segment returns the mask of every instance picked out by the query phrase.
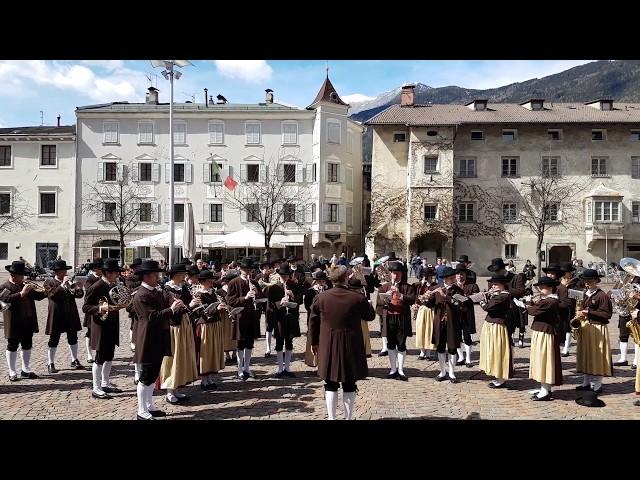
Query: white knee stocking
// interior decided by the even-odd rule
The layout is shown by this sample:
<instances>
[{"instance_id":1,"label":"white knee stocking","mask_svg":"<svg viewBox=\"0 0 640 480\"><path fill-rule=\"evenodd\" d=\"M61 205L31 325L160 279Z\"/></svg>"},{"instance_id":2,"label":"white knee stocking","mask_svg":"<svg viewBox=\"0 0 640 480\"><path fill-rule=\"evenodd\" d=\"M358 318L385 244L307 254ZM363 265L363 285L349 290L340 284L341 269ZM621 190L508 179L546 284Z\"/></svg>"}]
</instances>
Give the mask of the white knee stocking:
<instances>
[{"instance_id":1,"label":"white knee stocking","mask_svg":"<svg viewBox=\"0 0 640 480\"><path fill-rule=\"evenodd\" d=\"M250 364L252 352L252 349L249 349L245 348L244 351L244 365L243 367L245 372L249 373L250 371Z\"/></svg>"},{"instance_id":2,"label":"white knee stocking","mask_svg":"<svg viewBox=\"0 0 640 480\"><path fill-rule=\"evenodd\" d=\"M48 361L48 365L50 365L55 363L55 356L57 348L55 347L48 347L47 353Z\"/></svg>"},{"instance_id":3,"label":"white knee stocking","mask_svg":"<svg viewBox=\"0 0 640 480\"><path fill-rule=\"evenodd\" d=\"M92 351L90 345L90 337L85 337L85 345L86 349L87 361L93 360Z\"/></svg>"},{"instance_id":4,"label":"white knee stocking","mask_svg":"<svg viewBox=\"0 0 640 480\"><path fill-rule=\"evenodd\" d=\"M150 418L151 416L148 410L147 399L147 387L140 381L137 386L138 415L144 418Z\"/></svg>"},{"instance_id":5,"label":"white knee stocking","mask_svg":"<svg viewBox=\"0 0 640 480\"><path fill-rule=\"evenodd\" d=\"M284 361L284 369L288 371L289 371L290 367L290 363L292 355L292 350L285 350Z\"/></svg>"},{"instance_id":6,"label":"white knee stocking","mask_svg":"<svg viewBox=\"0 0 640 480\"><path fill-rule=\"evenodd\" d=\"M10 351L6 350L6 356L9 373L10 377L16 375L16 368L17 352Z\"/></svg>"},{"instance_id":7,"label":"white knee stocking","mask_svg":"<svg viewBox=\"0 0 640 480\"><path fill-rule=\"evenodd\" d=\"M440 366L440 374L437 376L441 378L445 376L446 376L447 355L447 353L438 353L438 358Z\"/></svg>"},{"instance_id":8,"label":"white knee stocking","mask_svg":"<svg viewBox=\"0 0 640 480\"><path fill-rule=\"evenodd\" d=\"M388 351L387 344L387 337L382 337L382 347L381 352L385 352Z\"/></svg>"},{"instance_id":9,"label":"white knee stocking","mask_svg":"<svg viewBox=\"0 0 640 480\"><path fill-rule=\"evenodd\" d=\"M454 355L449 355L448 362L449 371L448 372L449 378L456 378L455 375L455 369L457 357L454 353Z\"/></svg>"},{"instance_id":10,"label":"white knee stocking","mask_svg":"<svg viewBox=\"0 0 640 480\"><path fill-rule=\"evenodd\" d=\"M93 385L93 391L98 394L103 394L104 392L101 387L102 373L102 366L97 364L98 363L93 363L92 367Z\"/></svg>"},{"instance_id":11,"label":"white knee stocking","mask_svg":"<svg viewBox=\"0 0 640 480\"><path fill-rule=\"evenodd\" d=\"M135 381L139 381L140 371L140 364L136 363L134 363L134 379Z\"/></svg>"},{"instance_id":12,"label":"white knee stocking","mask_svg":"<svg viewBox=\"0 0 640 480\"><path fill-rule=\"evenodd\" d=\"M21 352L22 366L22 370L27 373L31 373L30 367L31 349L26 350L22 349Z\"/></svg>"},{"instance_id":13,"label":"white knee stocking","mask_svg":"<svg viewBox=\"0 0 640 480\"><path fill-rule=\"evenodd\" d=\"M243 370L243 366L244 349L242 350L238 350L236 351L237 363L238 373L241 377Z\"/></svg>"},{"instance_id":14,"label":"white knee stocking","mask_svg":"<svg viewBox=\"0 0 640 480\"><path fill-rule=\"evenodd\" d=\"M267 331L265 335L265 353L271 353L271 345L272 333L268 331Z\"/></svg>"},{"instance_id":15,"label":"white knee stocking","mask_svg":"<svg viewBox=\"0 0 640 480\"><path fill-rule=\"evenodd\" d=\"M112 361L106 361L103 363L102 370L102 375L101 386L103 387L107 387L111 385L110 382L110 373L112 365Z\"/></svg>"},{"instance_id":16,"label":"white knee stocking","mask_svg":"<svg viewBox=\"0 0 640 480\"><path fill-rule=\"evenodd\" d=\"M78 357L78 345L77 343L73 345L69 345L69 348L72 361L77 361Z\"/></svg>"},{"instance_id":17,"label":"white knee stocking","mask_svg":"<svg viewBox=\"0 0 640 480\"><path fill-rule=\"evenodd\" d=\"M398 373L402 375L404 375L404 373L403 368L406 356L406 351L404 352L397 351L398 365Z\"/></svg>"},{"instance_id":18,"label":"white knee stocking","mask_svg":"<svg viewBox=\"0 0 640 480\"><path fill-rule=\"evenodd\" d=\"M565 341L563 349L562 354L568 354L569 349L571 342L572 336L571 332L569 332L565 334Z\"/></svg>"},{"instance_id":19,"label":"white knee stocking","mask_svg":"<svg viewBox=\"0 0 640 480\"><path fill-rule=\"evenodd\" d=\"M397 350L393 349L394 350L389 349L391 350L388 350L388 354L390 367L390 374L393 374L397 372Z\"/></svg>"},{"instance_id":20,"label":"white knee stocking","mask_svg":"<svg viewBox=\"0 0 640 480\"><path fill-rule=\"evenodd\" d=\"M325 391L325 398L328 417L329 420L335 420L338 393L336 390L335 392L329 391Z\"/></svg>"},{"instance_id":21,"label":"white knee stocking","mask_svg":"<svg viewBox=\"0 0 640 480\"><path fill-rule=\"evenodd\" d=\"M464 361L464 351L462 347L458 348L457 349L457 360Z\"/></svg>"},{"instance_id":22,"label":"white knee stocking","mask_svg":"<svg viewBox=\"0 0 640 480\"><path fill-rule=\"evenodd\" d=\"M345 420L352 420L356 395L356 392L343 392L343 402L345 414Z\"/></svg>"},{"instance_id":23,"label":"white knee stocking","mask_svg":"<svg viewBox=\"0 0 640 480\"><path fill-rule=\"evenodd\" d=\"M619 342L620 352L620 357L618 361L621 362L625 362L627 361L628 343L629 342Z\"/></svg>"},{"instance_id":24,"label":"white knee stocking","mask_svg":"<svg viewBox=\"0 0 640 480\"><path fill-rule=\"evenodd\" d=\"M464 344L464 348L466 357L466 363L471 363L471 345Z\"/></svg>"},{"instance_id":25,"label":"white knee stocking","mask_svg":"<svg viewBox=\"0 0 640 480\"><path fill-rule=\"evenodd\" d=\"M278 367L277 372L280 373L283 371L283 359L284 355L283 351L279 351L275 353L277 354L277 363Z\"/></svg>"}]
</instances>

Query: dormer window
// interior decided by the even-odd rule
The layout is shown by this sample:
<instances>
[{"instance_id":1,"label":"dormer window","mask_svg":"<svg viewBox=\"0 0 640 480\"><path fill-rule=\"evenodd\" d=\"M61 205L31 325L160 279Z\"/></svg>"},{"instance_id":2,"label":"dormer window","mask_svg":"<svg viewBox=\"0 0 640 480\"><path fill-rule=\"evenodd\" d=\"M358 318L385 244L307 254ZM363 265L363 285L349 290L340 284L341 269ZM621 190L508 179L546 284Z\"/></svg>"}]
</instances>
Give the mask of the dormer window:
<instances>
[{"instance_id":1,"label":"dormer window","mask_svg":"<svg viewBox=\"0 0 640 480\"><path fill-rule=\"evenodd\" d=\"M476 111L486 111L487 107L487 100L485 99L476 99L466 105L469 108Z\"/></svg>"},{"instance_id":2,"label":"dormer window","mask_svg":"<svg viewBox=\"0 0 640 480\"><path fill-rule=\"evenodd\" d=\"M539 111L544 110L544 100L542 99L532 99L520 104L523 108L534 111Z\"/></svg>"},{"instance_id":3,"label":"dormer window","mask_svg":"<svg viewBox=\"0 0 640 480\"><path fill-rule=\"evenodd\" d=\"M613 110L613 100L609 99L600 99L595 101L584 104L593 108L598 109L602 111L609 111Z\"/></svg>"},{"instance_id":4,"label":"dormer window","mask_svg":"<svg viewBox=\"0 0 640 480\"><path fill-rule=\"evenodd\" d=\"M538 110L542 110L543 108L543 101L532 101L531 105L531 109L536 111Z\"/></svg>"}]
</instances>

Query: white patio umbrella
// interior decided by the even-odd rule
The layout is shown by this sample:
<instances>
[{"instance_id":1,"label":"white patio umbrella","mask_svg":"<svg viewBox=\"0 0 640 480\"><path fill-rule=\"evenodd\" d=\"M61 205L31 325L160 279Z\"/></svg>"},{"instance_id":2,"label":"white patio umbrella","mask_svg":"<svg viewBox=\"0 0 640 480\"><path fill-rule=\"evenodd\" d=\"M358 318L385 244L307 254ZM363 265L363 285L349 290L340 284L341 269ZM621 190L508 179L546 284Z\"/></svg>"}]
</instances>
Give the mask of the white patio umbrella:
<instances>
[{"instance_id":1,"label":"white patio umbrella","mask_svg":"<svg viewBox=\"0 0 640 480\"><path fill-rule=\"evenodd\" d=\"M196 249L196 236L194 222L192 203L186 203L185 208L184 226L182 243L183 255L187 258L192 259L195 257Z\"/></svg>"}]
</instances>

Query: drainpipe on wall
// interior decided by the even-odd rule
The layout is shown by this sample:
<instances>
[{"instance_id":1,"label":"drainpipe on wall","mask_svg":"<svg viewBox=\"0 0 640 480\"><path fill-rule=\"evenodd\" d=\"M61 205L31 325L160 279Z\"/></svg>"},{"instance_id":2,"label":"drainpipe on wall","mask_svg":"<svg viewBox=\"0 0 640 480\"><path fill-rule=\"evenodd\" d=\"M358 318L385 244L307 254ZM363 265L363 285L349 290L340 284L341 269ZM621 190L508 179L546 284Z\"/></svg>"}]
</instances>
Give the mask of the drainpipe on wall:
<instances>
[{"instance_id":1,"label":"drainpipe on wall","mask_svg":"<svg viewBox=\"0 0 640 480\"><path fill-rule=\"evenodd\" d=\"M411 173L412 151L412 145L411 136L412 130L413 129L409 128L409 146L408 151L407 174L407 200L406 223L406 233L405 231L406 239L406 259L410 262L410 248L409 246L411 238L411 220L410 216L411 210Z\"/></svg>"}]
</instances>

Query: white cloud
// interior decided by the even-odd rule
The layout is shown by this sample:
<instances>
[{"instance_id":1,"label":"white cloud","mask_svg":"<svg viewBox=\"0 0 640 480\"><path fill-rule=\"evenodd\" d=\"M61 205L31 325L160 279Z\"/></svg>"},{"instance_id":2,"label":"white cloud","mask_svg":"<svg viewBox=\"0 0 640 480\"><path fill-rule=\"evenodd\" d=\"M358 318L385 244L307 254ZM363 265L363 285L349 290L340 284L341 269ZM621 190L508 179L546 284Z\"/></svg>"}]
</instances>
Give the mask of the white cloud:
<instances>
[{"instance_id":1,"label":"white cloud","mask_svg":"<svg viewBox=\"0 0 640 480\"><path fill-rule=\"evenodd\" d=\"M214 62L218 72L223 76L232 79L238 79L248 83L258 83L267 81L271 79L273 71L272 67L264 60L216 60Z\"/></svg>"},{"instance_id":2,"label":"white cloud","mask_svg":"<svg viewBox=\"0 0 640 480\"><path fill-rule=\"evenodd\" d=\"M37 95L33 87L52 87L81 94L95 101L135 100L142 96L146 85L144 73L111 64L114 69L103 75L99 75L86 65L36 60L34 61L0 61L0 94L27 96Z\"/></svg>"},{"instance_id":3,"label":"white cloud","mask_svg":"<svg viewBox=\"0 0 640 480\"><path fill-rule=\"evenodd\" d=\"M124 62L121 60L84 60L80 63L90 66L100 67L109 70L113 70L124 67Z\"/></svg>"},{"instance_id":4,"label":"white cloud","mask_svg":"<svg viewBox=\"0 0 640 480\"><path fill-rule=\"evenodd\" d=\"M349 104L365 102L371 100L372 100L376 97L372 97L361 94L356 93L356 94L347 95L345 96L341 96L341 98L345 103L349 103Z\"/></svg>"}]
</instances>

